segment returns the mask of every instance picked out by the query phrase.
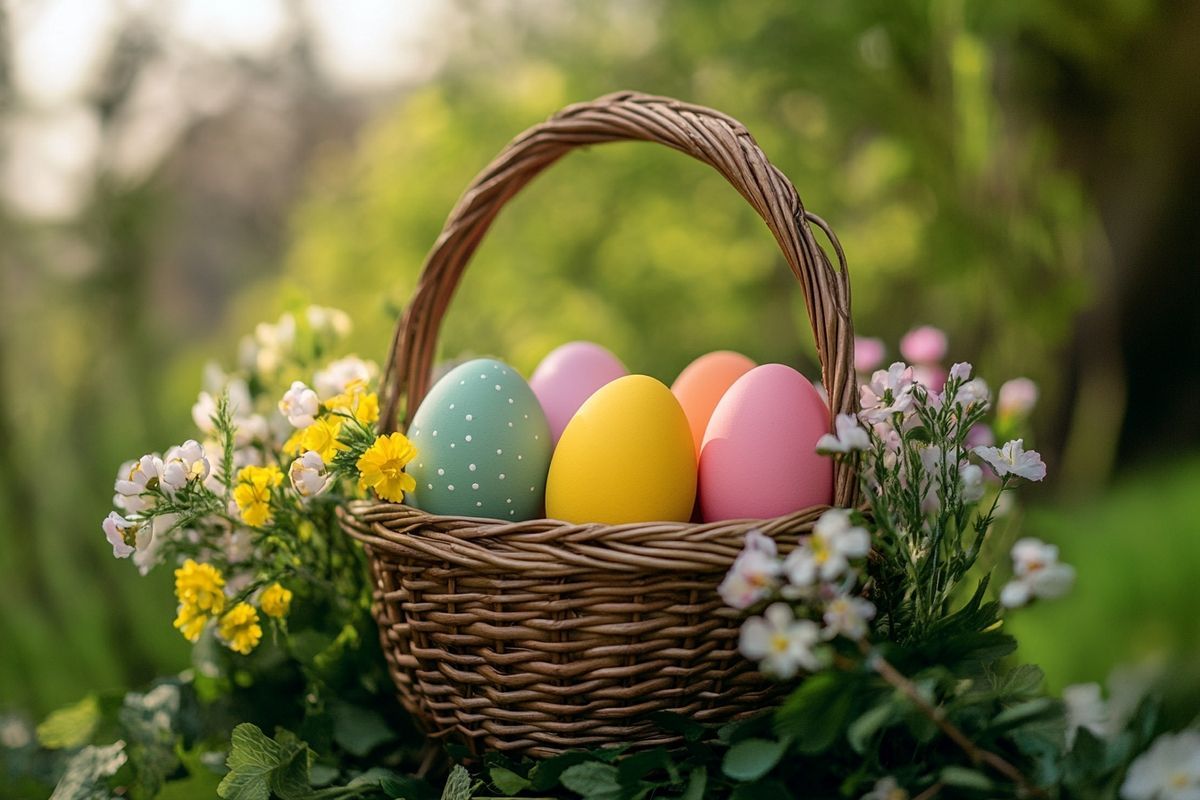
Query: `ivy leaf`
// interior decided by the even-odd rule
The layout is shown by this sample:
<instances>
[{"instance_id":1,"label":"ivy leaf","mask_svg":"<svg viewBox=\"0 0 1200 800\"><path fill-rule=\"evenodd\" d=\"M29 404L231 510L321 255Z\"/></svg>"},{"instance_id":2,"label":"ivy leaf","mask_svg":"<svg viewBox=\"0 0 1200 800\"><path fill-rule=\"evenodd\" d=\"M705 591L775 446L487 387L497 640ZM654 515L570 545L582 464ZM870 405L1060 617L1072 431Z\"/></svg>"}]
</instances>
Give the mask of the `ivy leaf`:
<instances>
[{"instance_id":1,"label":"ivy leaf","mask_svg":"<svg viewBox=\"0 0 1200 800\"><path fill-rule=\"evenodd\" d=\"M498 790L507 795L515 795L531 786L531 781L513 771L501 766L492 766L489 771L490 780Z\"/></svg>"},{"instance_id":2,"label":"ivy leaf","mask_svg":"<svg viewBox=\"0 0 1200 800\"><path fill-rule=\"evenodd\" d=\"M103 747L89 746L82 749L67 762L63 775L51 796L51 800L108 800L113 796L107 785L107 779L115 774L128 761L122 741Z\"/></svg>"},{"instance_id":3,"label":"ivy leaf","mask_svg":"<svg viewBox=\"0 0 1200 800\"><path fill-rule=\"evenodd\" d=\"M469 772L460 765L456 765L448 776L441 798L443 800L469 800L473 790L473 786Z\"/></svg>"},{"instance_id":4,"label":"ivy leaf","mask_svg":"<svg viewBox=\"0 0 1200 800\"><path fill-rule=\"evenodd\" d=\"M35 730L39 743L47 749L74 749L82 746L90 740L101 720L101 712L98 699L95 695L89 695L77 703L52 712Z\"/></svg>"},{"instance_id":5,"label":"ivy leaf","mask_svg":"<svg viewBox=\"0 0 1200 800\"><path fill-rule=\"evenodd\" d=\"M754 781L766 775L779 761L789 744L789 740L770 740L754 738L741 741L728 750L722 762L722 769L725 775L738 781Z\"/></svg>"},{"instance_id":6,"label":"ivy leaf","mask_svg":"<svg viewBox=\"0 0 1200 800\"><path fill-rule=\"evenodd\" d=\"M611 765L590 761L569 767L561 774L560 781L563 786L580 795L586 800L619 800L621 792L617 768Z\"/></svg>"}]
</instances>

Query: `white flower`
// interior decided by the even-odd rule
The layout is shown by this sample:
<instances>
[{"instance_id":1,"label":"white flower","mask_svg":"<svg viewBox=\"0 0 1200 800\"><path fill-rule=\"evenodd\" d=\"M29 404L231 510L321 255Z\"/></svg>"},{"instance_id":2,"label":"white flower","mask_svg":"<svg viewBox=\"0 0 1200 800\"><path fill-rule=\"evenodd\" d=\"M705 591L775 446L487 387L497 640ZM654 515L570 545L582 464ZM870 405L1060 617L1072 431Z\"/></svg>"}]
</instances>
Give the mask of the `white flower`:
<instances>
[{"instance_id":1,"label":"white flower","mask_svg":"<svg viewBox=\"0 0 1200 800\"><path fill-rule=\"evenodd\" d=\"M862 598L845 595L838 595L827 604L823 617L826 626L823 632L824 638L831 639L841 635L853 640L860 640L868 634L867 622L875 617L876 609L872 603Z\"/></svg>"},{"instance_id":2,"label":"white flower","mask_svg":"<svg viewBox=\"0 0 1200 800\"><path fill-rule=\"evenodd\" d=\"M1052 599L1065 595L1074 584L1075 572L1071 566L1058 562L1058 548L1033 538L1023 538L1014 545L1012 552L1014 567L1014 578L1003 588L1000 598L1002 604L1011 608L1023 606L1033 598Z\"/></svg>"},{"instance_id":3,"label":"white flower","mask_svg":"<svg viewBox=\"0 0 1200 800\"><path fill-rule=\"evenodd\" d=\"M870 424L889 420L892 414L906 412L911 407L914 381L912 369L901 362L895 362L886 370L879 370L874 373L870 383L860 387L860 402L863 418Z\"/></svg>"},{"instance_id":4,"label":"white flower","mask_svg":"<svg viewBox=\"0 0 1200 800\"><path fill-rule=\"evenodd\" d=\"M295 340L297 326L295 318L292 314L286 313L281 316L276 324L260 323L256 326L252 341L243 340L240 347L243 366L254 370L261 375L273 375L281 366L287 353L291 350Z\"/></svg>"},{"instance_id":5,"label":"white flower","mask_svg":"<svg viewBox=\"0 0 1200 800\"><path fill-rule=\"evenodd\" d=\"M980 408L986 407L990 400L990 391L985 381L981 378L974 378L963 383L958 389L956 395L956 403L964 409Z\"/></svg>"},{"instance_id":6,"label":"white flower","mask_svg":"<svg viewBox=\"0 0 1200 800\"><path fill-rule=\"evenodd\" d=\"M747 608L770 594L778 584L778 577L782 569L778 559L775 541L756 530L751 530L746 535L743 549L736 559L718 589L721 596L728 605L738 609Z\"/></svg>"},{"instance_id":7,"label":"white flower","mask_svg":"<svg viewBox=\"0 0 1200 800\"><path fill-rule=\"evenodd\" d=\"M213 393L202 391L192 409L193 422L201 432L207 435L213 435L216 431L214 420L217 408L217 397L224 392L228 397L228 409L235 431L235 440L240 447L257 440L266 438L267 424L265 419L253 413L253 402L247 382L239 377L227 381L224 388Z\"/></svg>"},{"instance_id":8,"label":"white flower","mask_svg":"<svg viewBox=\"0 0 1200 800\"><path fill-rule=\"evenodd\" d=\"M821 665L813 649L820 641L819 627L812 620L796 619L790 606L784 603L774 603L766 609L763 617L755 616L747 619L741 629L739 647L741 653L751 660L760 661L760 668L765 673L781 679L792 678L801 667L809 671L817 671Z\"/></svg>"},{"instance_id":9,"label":"white flower","mask_svg":"<svg viewBox=\"0 0 1200 800\"><path fill-rule=\"evenodd\" d=\"M338 309L316 305L310 305L305 312L306 318L310 327L317 333L330 333L338 338L343 338L349 334L352 328L352 321L348 314Z\"/></svg>"},{"instance_id":10,"label":"white flower","mask_svg":"<svg viewBox=\"0 0 1200 800\"><path fill-rule=\"evenodd\" d=\"M1126 800L1200 800L1200 731L1187 730L1174 734L1165 734L1159 737L1150 748L1133 762L1120 789L1120 796Z\"/></svg>"},{"instance_id":11,"label":"white flower","mask_svg":"<svg viewBox=\"0 0 1200 800\"><path fill-rule=\"evenodd\" d=\"M866 529L851 525L849 511L842 509L829 509L819 518L809 539L790 553L783 565L791 584L800 587L810 586L818 580L829 581L839 577L849 566L849 560L866 556L870 548L870 537Z\"/></svg>"},{"instance_id":12,"label":"white flower","mask_svg":"<svg viewBox=\"0 0 1200 800\"><path fill-rule=\"evenodd\" d=\"M1030 379L1022 377L1009 380L1002 384L998 392L997 409L998 416L1002 418L1013 417L1022 417L1028 414L1036 404L1039 394L1037 385Z\"/></svg>"},{"instance_id":13,"label":"white flower","mask_svg":"<svg viewBox=\"0 0 1200 800\"><path fill-rule=\"evenodd\" d=\"M976 447L971 451L991 466L998 476L1004 477L1010 474L1033 481L1040 481L1046 477L1046 467L1038 451L1024 451L1022 438L1006 442L1001 448L982 446Z\"/></svg>"},{"instance_id":14,"label":"white flower","mask_svg":"<svg viewBox=\"0 0 1200 800\"><path fill-rule=\"evenodd\" d=\"M108 541L112 545L114 558L127 558L135 552L135 547L130 542L138 530L139 524L136 520L129 520L114 512L110 512L103 522L102 527Z\"/></svg>"},{"instance_id":15,"label":"white flower","mask_svg":"<svg viewBox=\"0 0 1200 800\"><path fill-rule=\"evenodd\" d=\"M253 555L253 537L248 530L239 528L235 530L225 533L222 539L222 549L227 559L230 564L239 564L248 561Z\"/></svg>"},{"instance_id":16,"label":"white flower","mask_svg":"<svg viewBox=\"0 0 1200 800\"><path fill-rule=\"evenodd\" d=\"M211 467L203 446L194 440L188 440L182 444L169 450L161 463L159 475L160 485L164 491L171 495L180 490L190 481L205 481L211 472Z\"/></svg>"},{"instance_id":17,"label":"white flower","mask_svg":"<svg viewBox=\"0 0 1200 800\"><path fill-rule=\"evenodd\" d=\"M967 362L956 362L950 369L948 375L948 380L957 382L960 384L968 380L972 370L972 365Z\"/></svg>"},{"instance_id":18,"label":"white flower","mask_svg":"<svg viewBox=\"0 0 1200 800\"><path fill-rule=\"evenodd\" d=\"M870 437L866 430L861 427L856 417L850 414L838 414L835 420L835 426L836 434L824 434L818 441L816 447L818 453L826 454L833 453L848 453L852 451L867 450L870 446Z\"/></svg>"},{"instance_id":19,"label":"white flower","mask_svg":"<svg viewBox=\"0 0 1200 800\"><path fill-rule=\"evenodd\" d=\"M142 526L138 531L135 544L137 549L133 556L133 561L143 576L149 573L152 568L161 562L162 558L161 547L167 540L167 534L175 527L179 520L178 515L169 514L154 517L149 524Z\"/></svg>"},{"instance_id":20,"label":"white flower","mask_svg":"<svg viewBox=\"0 0 1200 800\"><path fill-rule=\"evenodd\" d=\"M900 787L896 779L891 776L887 776L878 780L870 792L862 796L861 800L908 800L909 794L907 791Z\"/></svg>"},{"instance_id":21,"label":"white flower","mask_svg":"<svg viewBox=\"0 0 1200 800\"><path fill-rule=\"evenodd\" d=\"M312 425L319 411L320 402L316 392L311 389L301 381L294 381L278 404L279 410L294 428L304 428Z\"/></svg>"},{"instance_id":22,"label":"white flower","mask_svg":"<svg viewBox=\"0 0 1200 800\"><path fill-rule=\"evenodd\" d=\"M962 500L966 503L975 503L982 499L985 493L985 488L983 472L979 466L971 464L964 464L960 466L959 472Z\"/></svg>"},{"instance_id":23,"label":"white flower","mask_svg":"<svg viewBox=\"0 0 1200 800\"><path fill-rule=\"evenodd\" d=\"M120 469L114 487L116 493L113 499L113 504L127 513L139 513L154 506L154 497L144 497L143 494L149 490L148 482L157 480L161 472L162 462L158 455L148 454L135 461L125 462Z\"/></svg>"},{"instance_id":24,"label":"white flower","mask_svg":"<svg viewBox=\"0 0 1200 800\"><path fill-rule=\"evenodd\" d=\"M318 371L314 377L314 387L320 399L324 402L337 395L344 393L349 385L356 381L369 382L374 372L374 365L354 356L349 356L330 363L324 370Z\"/></svg>"},{"instance_id":25,"label":"white flower","mask_svg":"<svg viewBox=\"0 0 1200 800\"><path fill-rule=\"evenodd\" d=\"M191 410L193 421L199 431L207 435L215 434L216 426L214 420L217 410L217 402L215 397L207 391L201 391Z\"/></svg>"},{"instance_id":26,"label":"white flower","mask_svg":"<svg viewBox=\"0 0 1200 800\"><path fill-rule=\"evenodd\" d=\"M1102 697L1100 684L1092 683L1069 685L1063 689L1063 699L1066 715L1066 739L1068 748L1073 747L1078 730L1083 727L1096 736L1103 738L1109 734L1109 712Z\"/></svg>"},{"instance_id":27,"label":"white flower","mask_svg":"<svg viewBox=\"0 0 1200 800\"><path fill-rule=\"evenodd\" d=\"M327 488L330 482L329 477L326 471L326 466L319 453L310 450L292 462L289 472L289 478L294 489L301 497L308 498L319 494Z\"/></svg>"}]
</instances>

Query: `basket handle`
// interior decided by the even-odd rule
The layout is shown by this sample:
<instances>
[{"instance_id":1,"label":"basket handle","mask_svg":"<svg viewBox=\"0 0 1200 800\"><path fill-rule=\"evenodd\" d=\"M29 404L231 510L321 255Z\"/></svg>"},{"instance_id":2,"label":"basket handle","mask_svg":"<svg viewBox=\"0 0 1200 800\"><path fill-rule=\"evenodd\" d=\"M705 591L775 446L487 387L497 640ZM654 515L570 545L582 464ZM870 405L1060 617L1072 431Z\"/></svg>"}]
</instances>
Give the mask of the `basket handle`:
<instances>
[{"instance_id":1,"label":"basket handle","mask_svg":"<svg viewBox=\"0 0 1200 800\"><path fill-rule=\"evenodd\" d=\"M406 397L404 427L429 389L437 334L465 267L502 206L544 169L574 148L605 142L633 140L660 143L698 159L718 170L764 219L803 289L832 414L855 412L857 387L854 370L849 278L840 244L825 221L806 211L792 183L770 163L749 132L739 122L715 110L667 98L622 91L568 107L517 137L477 176L457 202L427 258L414 295L395 329L383 382L383 426L394 430L401 397ZM835 504L845 506L854 502L854 478L848 465L839 462L835 470ZM841 268L836 271L815 239L810 223L822 229L833 245Z\"/></svg>"}]
</instances>

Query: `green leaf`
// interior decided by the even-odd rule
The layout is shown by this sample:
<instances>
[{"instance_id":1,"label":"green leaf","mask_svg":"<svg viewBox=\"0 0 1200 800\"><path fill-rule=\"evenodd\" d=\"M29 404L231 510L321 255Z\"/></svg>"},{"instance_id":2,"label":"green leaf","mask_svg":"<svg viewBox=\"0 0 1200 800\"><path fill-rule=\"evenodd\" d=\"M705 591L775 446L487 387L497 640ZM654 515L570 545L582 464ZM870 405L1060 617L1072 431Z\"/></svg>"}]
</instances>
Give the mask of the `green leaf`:
<instances>
[{"instance_id":1,"label":"green leaf","mask_svg":"<svg viewBox=\"0 0 1200 800\"><path fill-rule=\"evenodd\" d=\"M569 751L560 755L538 762L531 770L529 774L533 790L544 791L557 786L563 773L572 766L589 761L589 754L581 751Z\"/></svg>"},{"instance_id":2,"label":"green leaf","mask_svg":"<svg viewBox=\"0 0 1200 800\"><path fill-rule=\"evenodd\" d=\"M1042 697L1020 703L1005 709L995 716L991 725L1000 728L1014 727L1032 721L1053 717L1059 713L1060 705L1054 698Z\"/></svg>"},{"instance_id":3,"label":"green leaf","mask_svg":"<svg viewBox=\"0 0 1200 800\"><path fill-rule=\"evenodd\" d=\"M455 765L448 777L442 795L442 800L469 800L473 790L472 782L469 772L460 765Z\"/></svg>"},{"instance_id":4,"label":"green leaf","mask_svg":"<svg viewBox=\"0 0 1200 800\"><path fill-rule=\"evenodd\" d=\"M506 768L498 766L492 766L489 771L489 776L492 783L498 790L507 795L514 795L531 786L530 780Z\"/></svg>"},{"instance_id":5,"label":"green leaf","mask_svg":"<svg viewBox=\"0 0 1200 800\"><path fill-rule=\"evenodd\" d=\"M115 774L127 761L123 742L119 742L103 747L87 746L76 754L67 762L63 775L51 796L51 800L108 800L113 796L107 785L107 779Z\"/></svg>"},{"instance_id":6,"label":"green leaf","mask_svg":"<svg viewBox=\"0 0 1200 800\"><path fill-rule=\"evenodd\" d=\"M309 795L312 789L309 777L311 751L304 742L294 746L289 745L290 752L277 769L272 771L270 785L273 792L282 800L301 800Z\"/></svg>"},{"instance_id":7,"label":"green leaf","mask_svg":"<svg viewBox=\"0 0 1200 800\"><path fill-rule=\"evenodd\" d=\"M792 738L801 753L815 754L828 749L847 725L854 703L854 690L859 682L856 676L846 673L825 672L809 677L796 689L775 713L775 731L778 736Z\"/></svg>"},{"instance_id":8,"label":"green leaf","mask_svg":"<svg viewBox=\"0 0 1200 800\"><path fill-rule=\"evenodd\" d=\"M373 709L342 702L330 703L329 709L333 722L333 736L336 743L353 755L361 758L365 757L374 749L384 743L395 739L396 735L379 713Z\"/></svg>"},{"instance_id":9,"label":"green leaf","mask_svg":"<svg viewBox=\"0 0 1200 800\"><path fill-rule=\"evenodd\" d=\"M686 741L691 742L698 741L706 731L706 727L688 717L670 712L660 711L651 714L650 718L656 726L665 731L677 733L683 736Z\"/></svg>"},{"instance_id":10,"label":"green leaf","mask_svg":"<svg viewBox=\"0 0 1200 800\"><path fill-rule=\"evenodd\" d=\"M40 744L47 749L72 749L80 747L90 740L101 719L101 714L98 698L94 695L89 695L77 703L52 712L35 730Z\"/></svg>"},{"instance_id":11,"label":"green leaf","mask_svg":"<svg viewBox=\"0 0 1200 800\"><path fill-rule=\"evenodd\" d=\"M590 761L569 767L561 774L560 781L563 786L580 795L586 800L619 800L621 793L617 768L611 765Z\"/></svg>"},{"instance_id":12,"label":"green leaf","mask_svg":"<svg viewBox=\"0 0 1200 800\"><path fill-rule=\"evenodd\" d=\"M231 749L226 762L230 770L218 787L219 796L228 800L267 800L272 791L285 800L303 797L312 788L307 777L311 751L305 743L286 730L279 730L274 740L270 739L256 725L244 723L235 727L231 739Z\"/></svg>"},{"instance_id":13,"label":"green leaf","mask_svg":"<svg viewBox=\"0 0 1200 800\"><path fill-rule=\"evenodd\" d=\"M177 754L179 762L187 772L186 777L166 782L155 797L155 800L191 800L202 797L212 797L217 795L220 781L220 776L204 765L202 758L203 752L198 750L185 751L179 748Z\"/></svg>"},{"instance_id":14,"label":"green leaf","mask_svg":"<svg viewBox=\"0 0 1200 800\"><path fill-rule=\"evenodd\" d=\"M947 766L942 769L939 776L940 780L948 786L981 791L990 791L996 788L992 780L979 771L967 768L955 766Z\"/></svg>"},{"instance_id":15,"label":"green leaf","mask_svg":"<svg viewBox=\"0 0 1200 800\"><path fill-rule=\"evenodd\" d=\"M728 750L722 762L722 770L728 777L741 781L754 781L766 775L778 762L788 746L788 740L768 740L755 738L742 741Z\"/></svg>"},{"instance_id":16,"label":"green leaf","mask_svg":"<svg viewBox=\"0 0 1200 800\"><path fill-rule=\"evenodd\" d=\"M625 786L635 785L657 770L663 770L667 772L672 783L677 782L679 777L675 766L667 752L659 747L630 755L622 760L618 768L618 779Z\"/></svg>"},{"instance_id":17,"label":"green leaf","mask_svg":"<svg viewBox=\"0 0 1200 800\"><path fill-rule=\"evenodd\" d=\"M707 784L707 770L703 765L692 770L689 776L688 784L680 800L702 800L704 795Z\"/></svg>"},{"instance_id":18,"label":"green leaf","mask_svg":"<svg viewBox=\"0 0 1200 800\"><path fill-rule=\"evenodd\" d=\"M886 700L861 715L852 722L847 731L847 739L853 750L857 753L862 754L866 752L869 740L879 731L892 721L895 711L893 704Z\"/></svg>"}]
</instances>

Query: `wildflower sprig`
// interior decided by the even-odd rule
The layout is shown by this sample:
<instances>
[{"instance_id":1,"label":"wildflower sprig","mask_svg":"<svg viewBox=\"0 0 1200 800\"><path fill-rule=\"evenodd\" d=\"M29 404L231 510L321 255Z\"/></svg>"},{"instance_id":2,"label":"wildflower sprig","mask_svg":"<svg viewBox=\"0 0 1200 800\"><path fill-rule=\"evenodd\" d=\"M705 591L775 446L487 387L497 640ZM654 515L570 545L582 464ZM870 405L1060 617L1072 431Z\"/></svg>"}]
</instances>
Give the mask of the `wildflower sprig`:
<instances>
[{"instance_id":1,"label":"wildflower sprig","mask_svg":"<svg viewBox=\"0 0 1200 800\"><path fill-rule=\"evenodd\" d=\"M353 356L323 361L349 329L349 318L339 311L313 305L301 315L284 314L277 323L260 325L240 345L239 368L230 374L211 366L192 414L201 435L161 455L149 454L120 467L114 500L117 509L102 525L116 557L131 557L143 573L163 563L177 566L178 610L176 626L192 642L209 630L233 652L246 656L261 643L266 628L281 632L294 604L332 604L344 618L366 618L366 589L361 579L361 555L336 528L335 508L369 489L402 500L403 467L387 462L389 482L363 484L359 463L368 454L393 440L378 433L379 404L372 385L379 371L373 364ZM203 578L209 604L197 603L186 588Z\"/></svg>"},{"instance_id":2,"label":"wildflower sprig","mask_svg":"<svg viewBox=\"0 0 1200 800\"><path fill-rule=\"evenodd\" d=\"M862 378L858 413L837 415L831 432L818 441L817 451L853 465L859 481L861 508L827 510L795 548L783 555L771 538L752 531L720 589L727 604L752 612L741 629L739 650L765 673L781 680L810 674L775 715L775 733L792 736L801 752L812 753L833 743L810 732L849 722L860 713L849 735L858 742L914 710L958 748L972 766L989 768L993 777L972 778L980 788L997 777L1010 781L1019 795L1036 796L1040 792L1033 780L1007 757L977 743L994 738L980 709L1019 699L959 680L973 672L958 664L910 679L900 666L920 664L921 654L939 653L941 658L996 659L1011 649L1011 638L998 630L1000 603L987 600L990 569L979 561L1007 493L1024 480L1042 480L1046 471L1039 455L1017 438L999 447L992 446L991 393L965 362L944 371L931 362L911 366L897 361ZM1036 598L1058 597L1069 588L1074 572L1057 561L1057 550L1034 540L1022 540L1013 551L1014 577L1000 595L1004 605L1014 607ZM929 328L903 345L925 359L942 356L945 339ZM946 787L934 777L924 776L918 785L931 796ZM878 785L897 786L895 776L883 775ZM960 722L946 710L961 707L966 715ZM973 593L963 591L972 577L977 579ZM1016 416L1010 409L1006 424L1011 427Z\"/></svg>"}]
</instances>

